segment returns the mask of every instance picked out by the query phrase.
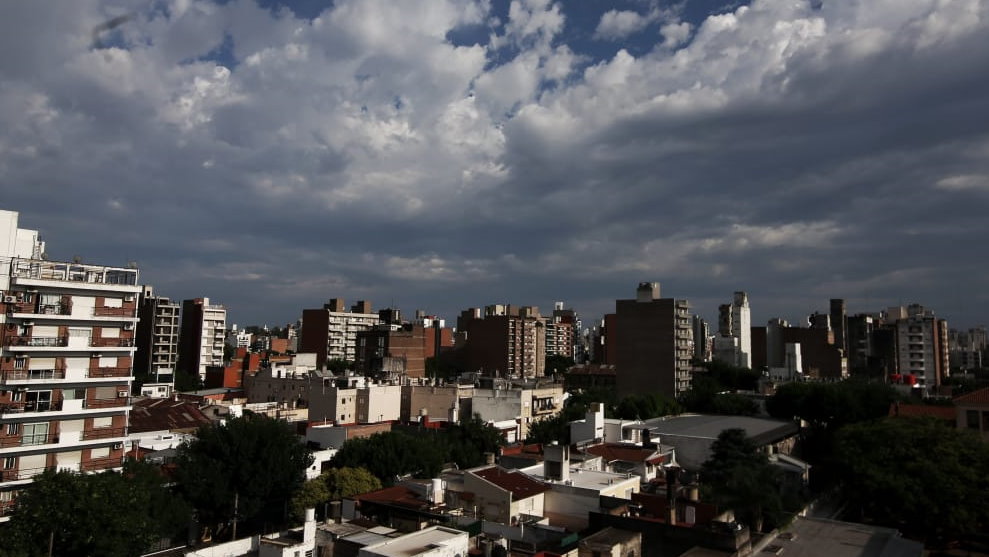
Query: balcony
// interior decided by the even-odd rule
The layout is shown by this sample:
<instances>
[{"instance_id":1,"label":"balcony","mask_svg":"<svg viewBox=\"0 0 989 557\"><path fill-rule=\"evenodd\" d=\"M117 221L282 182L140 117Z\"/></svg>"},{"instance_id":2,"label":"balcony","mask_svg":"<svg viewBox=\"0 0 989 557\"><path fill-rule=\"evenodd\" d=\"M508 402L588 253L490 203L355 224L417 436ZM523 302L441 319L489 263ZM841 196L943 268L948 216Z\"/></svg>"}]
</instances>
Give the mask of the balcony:
<instances>
[{"instance_id":1,"label":"balcony","mask_svg":"<svg viewBox=\"0 0 989 557\"><path fill-rule=\"evenodd\" d=\"M55 467L39 467L37 468L32 468L16 470L0 470L0 481L5 482L30 479L44 472L49 469L53 469Z\"/></svg>"},{"instance_id":2,"label":"balcony","mask_svg":"<svg viewBox=\"0 0 989 557\"><path fill-rule=\"evenodd\" d=\"M33 302L18 302L13 304L8 304L8 312L14 314L21 314L42 316L61 315L63 316L72 314L72 307L70 303L50 304L45 304L37 305Z\"/></svg>"},{"instance_id":3,"label":"balcony","mask_svg":"<svg viewBox=\"0 0 989 557\"><path fill-rule=\"evenodd\" d=\"M20 446L34 446L39 445L54 444L59 442L59 437L57 433L53 432L49 433L11 437L0 439L0 448L6 448Z\"/></svg>"},{"instance_id":4,"label":"balcony","mask_svg":"<svg viewBox=\"0 0 989 557\"><path fill-rule=\"evenodd\" d=\"M130 367L102 367L89 370L88 377L93 378L129 377L131 375L132 371Z\"/></svg>"},{"instance_id":5,"label":"balcony","mask_svg":"<svg viewBox=\"0 0 989 557\"><path fill-rule=\"evenodd\" d=\"M136 269L110 267L105 266L29 259L14 259L11 264L11 277L18 279L82 283L86 284L103 285L136 286L138 282L138 273Z\"/></svg>"},{"instance_id":6,"label":"balcony","mask_svg":"<svg viewBox=\"0 0 989 557\"><path fill-rule=\"evenodd\" d=\"M118 398L104 399L93 399L84 401L84 408L89 409L96 409L109 408L124 407L129 405L130 401L130 397L116 397Z\"/></svg>"},{"instance_id":7,"label":"balcony","mask_svg":"<svg viewBox=\"0 0 989 557\"><path fill-rule=\"evenodd\" d=\"M82 462L80 467L82 471L90 472L116 468L122 466L122 458L118 456L119 457L107 457L98 459L94 459L84 462Z\"/></svg>"},{"instance_id":8,"label":"balcony","mask_svg":"<svg viewBox=\"0 0 989 557\"><path fill-rule=\"evenodd\" d=\"M8 370L3 373L3 382L14 381L37 381L60 380L66 377L66 369L43 369L25 370Z\"/></svg>"},{"instance_id":9,"label":"balcony","mask_svg":"<svg viewBox=\"0 0 989 557\"><path fill-rule=\"evenodd\" d=\"M7 346L36 347L64 347L68 345L68 336L46 337L40 337L25 335L11 336L6 337Z\"/></svg>"},{"instance_id":10,"label":"balcony","mask_svg":"<svg viewBox=\"0 0 989 557\"><path fill-rule=\"evenodd\" d=\"M96 307L93 311L93 316L104 317L125 317L132 318L136 317L136 309L123 307Z\"/></svg>"},{"instance_id":11,"label":"balcony","mask_svg":"<svg viewBox=\"0 0 989 557\"><path fill-rule=\"evenodd\" d=\"M9 402L0 404L0 415L13 414L55 412L62 410L62 401L27 401Z\"/></svg>"},{"instance_id":12,"label":"balcony","mask_svg":"<svg viewBox=\"0 0 989 557\"><path fill-rule=\"evenodd\" d=\"M88 430L82 432L82 440L93 440L120 437L126 436L126 428L122 427L108 427L106 428L100 428Z\"/></svg>"},{"instance_id":13,"label":"balcony","mask_svg":"<svg viewBox=\"0 0 989 557\"><path fill-rule=\"evenodd\" d=\"M7 501L0 501L0 517L6 517L10 516L13 512L15 508L15 500L9 500Z\"/></svg>"},{"instance_id":14,"label":"balcony","mask_svg":"<svg viewBox=\"0 0 989 557\"><path fill-rule=\"evenodd\" d=\"M112 337L110 338L91 339L90 346L95 347L134 347L134 338L118 337Z\"/></svg>"}]
</instances>

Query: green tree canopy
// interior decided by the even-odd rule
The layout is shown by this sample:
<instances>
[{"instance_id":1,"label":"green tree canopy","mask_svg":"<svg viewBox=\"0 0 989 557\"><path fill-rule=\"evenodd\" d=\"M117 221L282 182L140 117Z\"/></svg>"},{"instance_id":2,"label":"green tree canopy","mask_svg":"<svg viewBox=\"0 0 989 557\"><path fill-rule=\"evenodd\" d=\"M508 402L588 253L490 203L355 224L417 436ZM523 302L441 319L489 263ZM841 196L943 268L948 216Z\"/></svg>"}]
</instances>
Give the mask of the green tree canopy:
<instances>
[{"instance_id":1,"label":"green tree canopy","mask_svg":"<svg viewBox=\"0 0 989 557\"><path fill-rule=\"evenodd\" d=\"M343 468L332 468L324 472L318 477L305 483L303 487L293 500L292 505L293 515L297 518L303 517L306 508L316 508L317 516L321 516L324 504L332 500L336 500L376 490L382 487L381 481L365 468L341 467Z\"/></svg>"},{"instance_id":2,"label":"green tree canopy","mask_svg":"<svg viewBox=\"0 0 989 557\"><path fill-rule=\"evenodd\" d=\"M787 420L798 418L805 420L813 427L835 431L845 425L879 418L887 415L891 403L897 400L897 395L890 386L880 383L850 380L834 383L789 383L780 386L774 395L766 400L767 412L775 418Z\"/></svg>"},{"instance_id":3,"label":"green tree canopy","mask_svg":"<svg viewBox=\"0 0 989 557\"><path fill-rule=\"evenodd\" d=\"M616 418L632 420L642 420L674 414L681 412L681 407L676 401L667 397L660 393L630 394L620 400L614 408L613 415Z\"/></svg>"},{"instance_id":4,"label":"green tree canopy","mask_svg":"<svg viewBox=\"0 0 989 557\"><path fill-rule=\"evenodd\" d=\"M712 446L712 456L702 464L701 481L707 497L722 508L731 509L738 520L747 524L754 530L761 530L765 518L774 524L778 521L782 508L782 503L779 491L779 471L768 462L768 458L746 435L743 429L729 429L722 432Z\"/></svg>"},{"instance_id":5,"label":"green tree canopy","mask_svg":"<svg viewBox=\"0 0 989 557\"><path fill-rule=\"evenodd\" d=\"M838 432L837 451L841 467L841 486L851 509L859 514L859 518L924 536L930 539L951 539L961 534L989 531L989 446L968 431L948 427L935 420L923 418L888 418L880 421L851 425Z\"/></svg>"},{"instance_id":6,"label":"green tree canopy","mask_svg":"<svg viewBox=\"0 0 989 557\"><path fill-rule=\"evenodd\" d=\"M246 531L256 531L266 523L279 523L284 521L288 502L304 482L304 471L314 461L311 452L298 438L286 422L261 415L247 414L243 417L230 419L225 425L211 424L199 428L196 439L180 446L178 451L176 477L181 492L197 511L199 519L203 524L219 528L233 519L236 498L239 520L245 523Z\"/></svg>"},{"instance_id":7,"label":"green tree canopy","mask_svg":"<svg viewBox=\"0 0 989 557\"><path fill-rule=\"evenodd\" d=\"M3 550L10 555L47 555L50 542L55 555L126 557L142 554L162 538L172 538L182 533L188 525L192 511L163 485L164 480L157 467L146 463L127 461L123 473L107 472L92 474L49 470L36 477L34 483L21 493L17 501L17 509L10 522L0 528L0 539L4 539Z\"/></svg>"},{"instance_id":8,"label":"green tree canopy","mask_svg":"<svg viewBox=\"0 0 989 557\"><path fill-rule=\"evenodd\" d=\"M545 375L550 376L556 374L562 374L567 372L575 363L573 358L561 355L555 354L554 355L550 355L545 358L545 367L544 371Z\"/></svg>"},{"instance_id":9,"label":"green tree canopy","mask_svg":"<svg viewBox=\"0 0 989 557\"><path fill-rule=\"evenodd\" d=\"M348 439L330 461L332 467L364 467L386 485L392 485L396 477L411 474L421 477L432 477L440 472L446 456L442 446L433 434L414 436L398 430L373 434L371 437Z\"/></svg>"}]
</instances>

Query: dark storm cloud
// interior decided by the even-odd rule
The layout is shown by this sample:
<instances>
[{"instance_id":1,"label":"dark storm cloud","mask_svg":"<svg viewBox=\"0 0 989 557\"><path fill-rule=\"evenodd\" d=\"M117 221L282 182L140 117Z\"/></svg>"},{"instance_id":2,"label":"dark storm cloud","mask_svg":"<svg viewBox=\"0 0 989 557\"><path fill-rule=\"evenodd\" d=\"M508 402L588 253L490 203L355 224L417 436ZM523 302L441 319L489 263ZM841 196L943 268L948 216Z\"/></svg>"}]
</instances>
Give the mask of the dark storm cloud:
<instances>
[{"instance_id":1,"label":"dark storm cloud","mask_svg":"<svg viewBox=\"0 0 989 557\"><path fill-rule=\"evenodd\" d=\"M843 296L855 312L916 300L963 326L985 319L984 262L972 255L989 235L983 216L989 195L988 54L981 46L989 14L978 0L806 4L766 0L666 29L687 43L670 42L657 28L677 24L678 13L640 12L595 20L583 11L571 20L564 5L528 0L493 27L487 2L346 2L300 17L249 2L170 1L153 11L144 3L92 1L56 10L42 3L19 3L2 24L0 53L0 187L6 209L22 211L22 226L41 229L54 256L112 263L138 260L145 280L175 298L205 295L228 306L239 323L288 321L333 296L453 315L463 307L493 303L540 304L563 298L590 317L609 310L641 280L660 280L664 295L688 298L708 318L733 290L749 290L756 323L778 314L794 320ZM602 59L581 50L598 29L608 29L607 48L621 47L622 33L635 34L636 47ZM90 49L92 28L123 14L133 14L101 48ZM455 29L494 29L484 44L449 43Z\"/></svg>"}]
</instances>

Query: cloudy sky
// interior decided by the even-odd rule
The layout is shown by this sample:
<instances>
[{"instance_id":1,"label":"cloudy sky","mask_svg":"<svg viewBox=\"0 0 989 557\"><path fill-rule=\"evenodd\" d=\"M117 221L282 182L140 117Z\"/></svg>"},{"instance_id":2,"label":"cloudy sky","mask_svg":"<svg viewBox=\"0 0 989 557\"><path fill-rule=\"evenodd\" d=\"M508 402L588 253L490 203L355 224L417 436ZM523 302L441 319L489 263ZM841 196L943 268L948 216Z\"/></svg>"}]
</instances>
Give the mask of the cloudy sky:
<instances>
[{"instance_id":1,"label":"cloudy sky","mask_svg":"<svg viewBox=\"0 0 989 557\"><path fill-rule=\"evenodd\" d=\"M989 217L989 3L982 0L624 0L347 0L329 1L77 0L58 2L0 0L0 208L21 211L21 227L41 229L51 258L120 265L137 260L144 281L171 298L206 296L228 307L233 322L283 324L334 296L453 317L463 308L495 303L550 306L562 299L590 320L614 308L614 299L632 297L638 281L661 281L664 296L690 299L698 313L711 319L736 289L749 292L755 325L777 315L794 321L842 296L854 312L919 301L960 328L988 322Z\"/></svg>"}]
</instances>

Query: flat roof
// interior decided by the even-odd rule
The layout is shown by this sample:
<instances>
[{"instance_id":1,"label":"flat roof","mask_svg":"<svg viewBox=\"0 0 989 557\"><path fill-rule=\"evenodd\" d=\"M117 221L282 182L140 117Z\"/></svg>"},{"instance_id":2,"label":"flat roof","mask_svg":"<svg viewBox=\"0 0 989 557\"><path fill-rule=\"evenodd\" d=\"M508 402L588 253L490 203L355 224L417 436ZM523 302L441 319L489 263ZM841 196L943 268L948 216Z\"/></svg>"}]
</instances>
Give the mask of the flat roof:
<instances>
[{"instance_id":1,"label":"flat roof","mask_svg":"<svg viewBox=\"0 0 989 557\"><path fill-rule=\"evenodd\" d=\"M569 478L574 487L599 490L608 486L632 480L637 486L642 480L638 475L572 468L570 469ZM541 462L532 466L520 469L519 471L542 481L551 482L551 485L562 485L559 481L545 479L545 463Z\"/></svg>"},{"instance_id":2,"label":"flat roof","mask_svg":"<svg viewBox=\"0 0 989 557\"><path fill-rule=\"evenodd\" d=\"M782 550L782 554L791 557L919 557L923 554L923 543L902 538L896 530L868 525L817 518L797 517L777 538L769 543L767 548L771 553L773 549Z\"/></svg>"},{"instance_id":3,"label":"flat roof","mask_svg":"<svg viewBox=\"0 0 989 557\"><path fill-rule=\"evenodd\" d=\"M729 429L743 429L747 436L760 444L770 443L796 434L800 430L795 423L783 421L745 416L682 414L675 416L670 416L646 420L643 425L649 429L651 434L660 436L661 441L663 435L710 439L715 440L722 431Z\"/></svg>"},{"instance_id":4,"label":"flat roof","mask_svg":"<svg viewBox=\"0 0 989 557\"><path fill-rule=\"evenodd\" d=\"M419 531L410 533L401 537L393 538L371 545L365 546L362 550L379 555L394 557L410 557L430 551L437 546L449 545L459 538L463 538L464 544L466 545L468 534L463 531L435 526Z\"/></svg>"}]
</instances>

